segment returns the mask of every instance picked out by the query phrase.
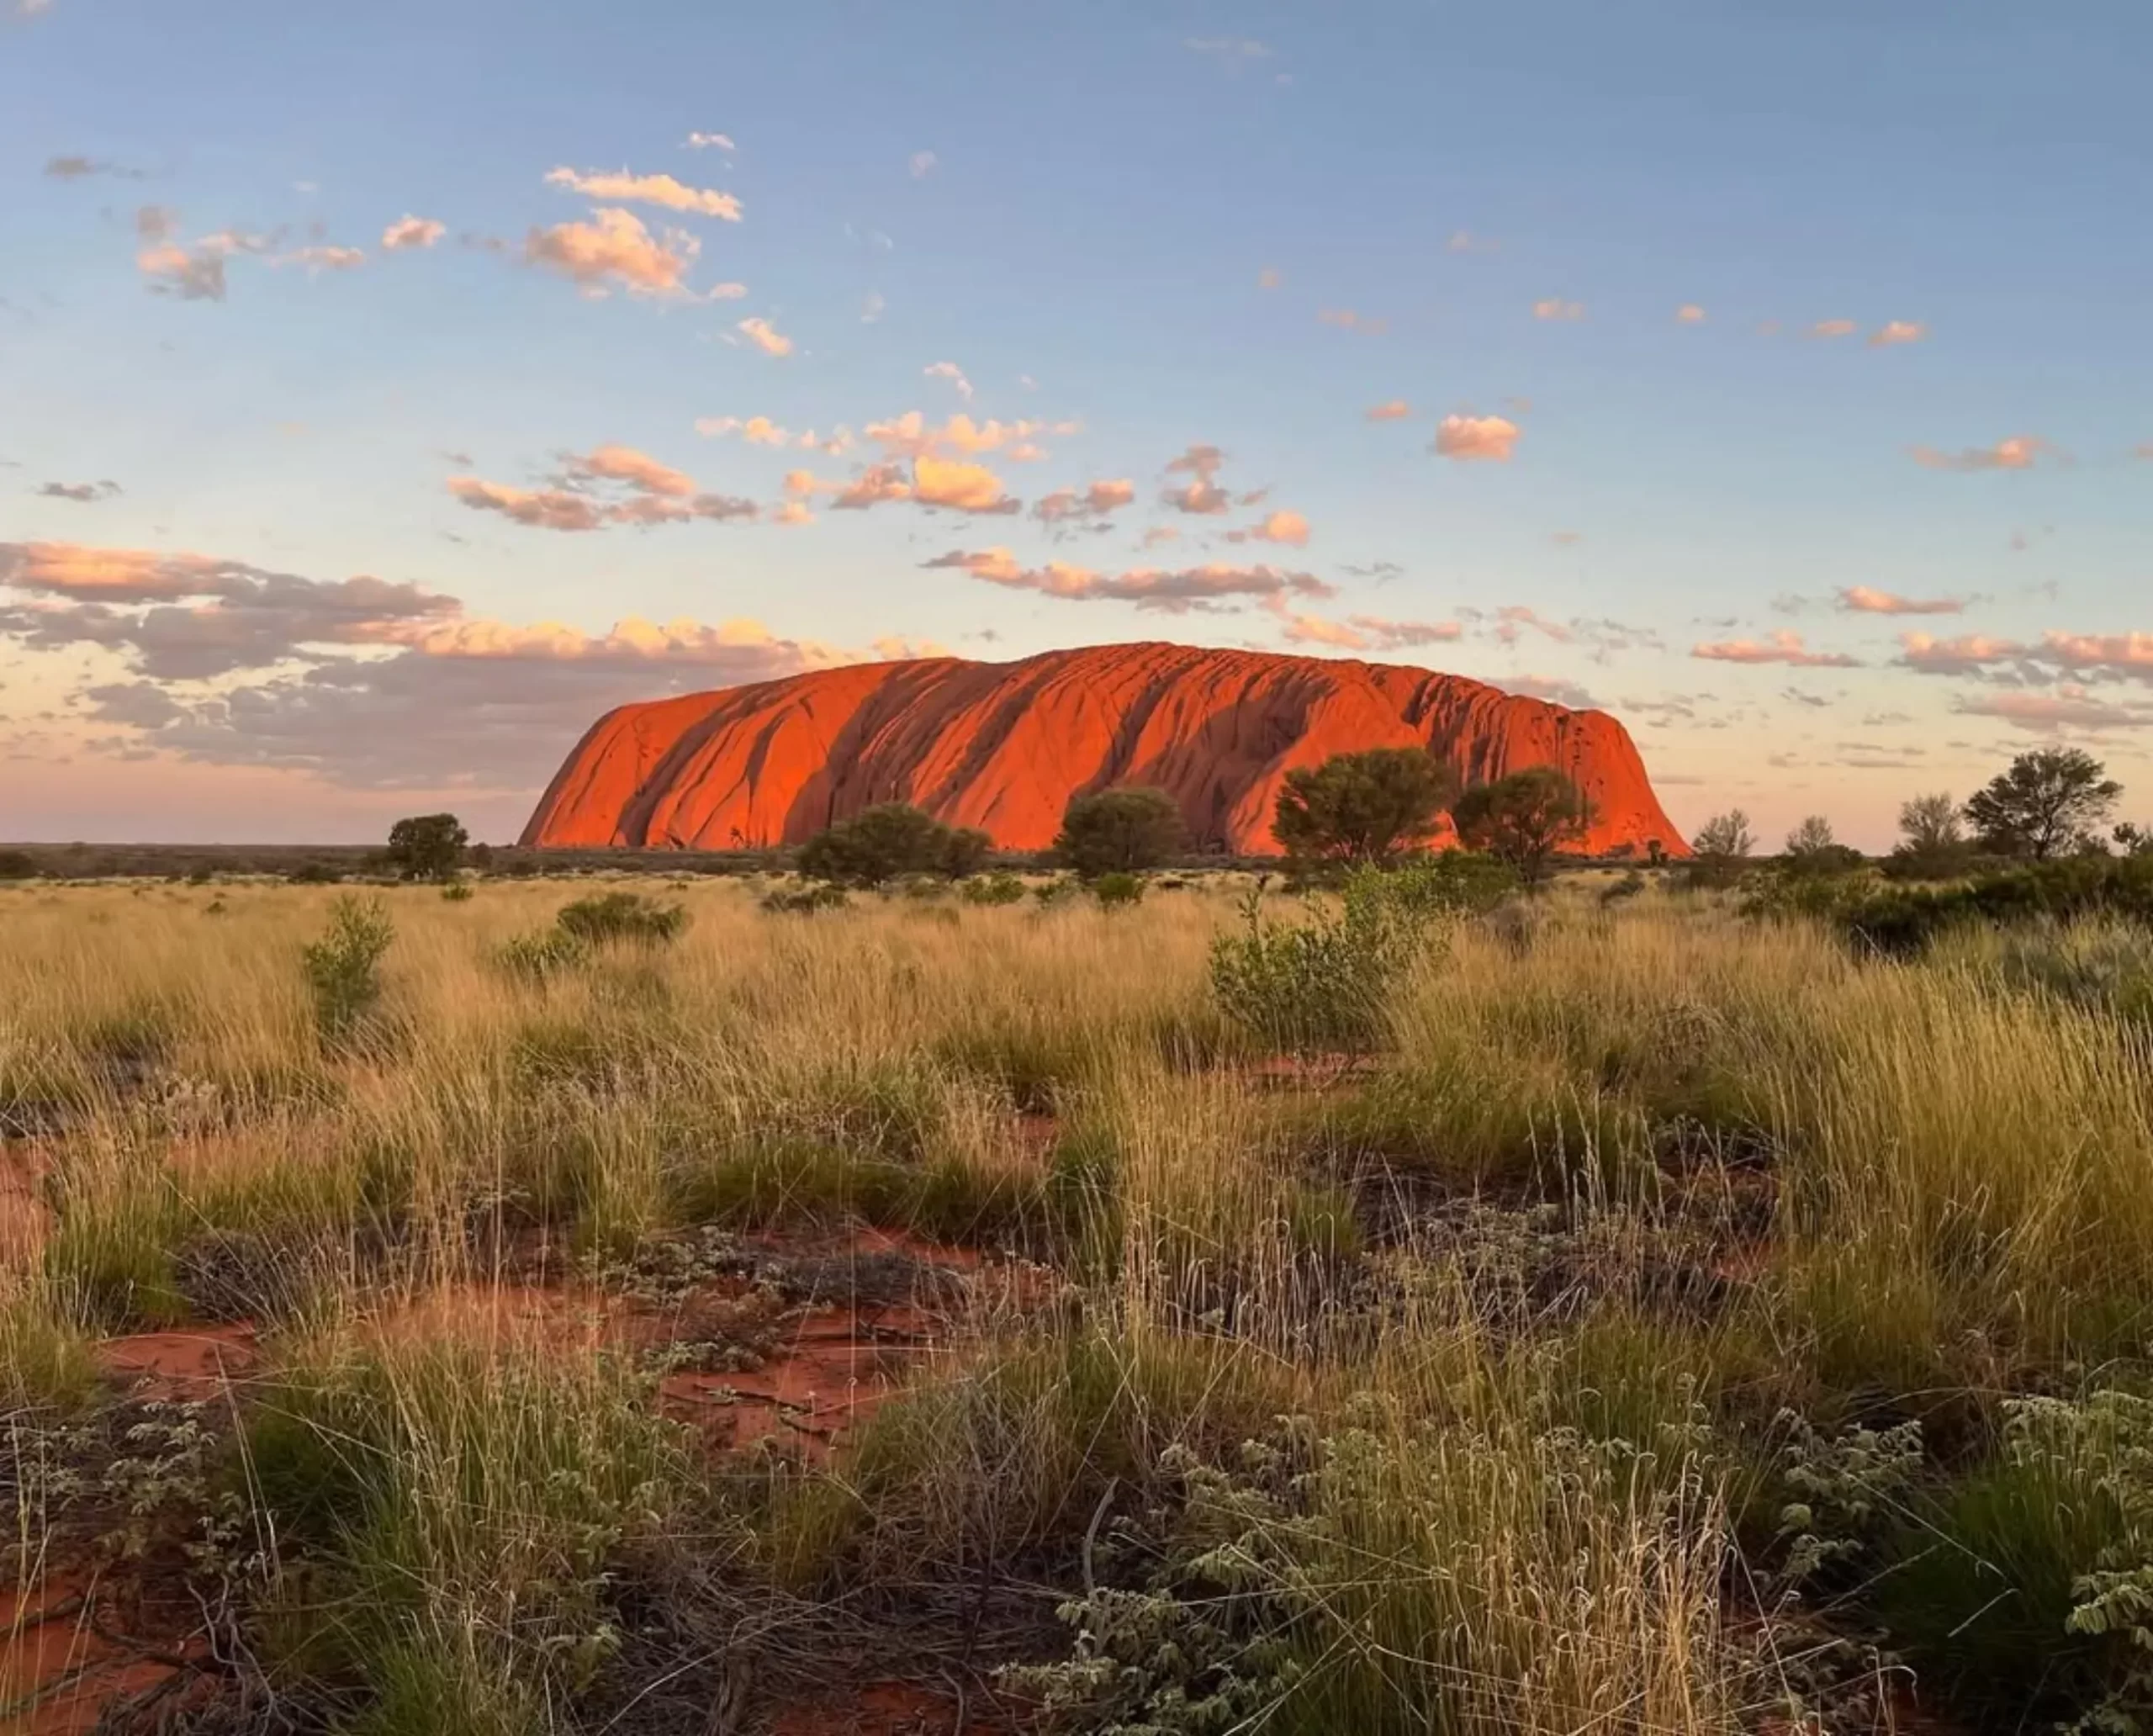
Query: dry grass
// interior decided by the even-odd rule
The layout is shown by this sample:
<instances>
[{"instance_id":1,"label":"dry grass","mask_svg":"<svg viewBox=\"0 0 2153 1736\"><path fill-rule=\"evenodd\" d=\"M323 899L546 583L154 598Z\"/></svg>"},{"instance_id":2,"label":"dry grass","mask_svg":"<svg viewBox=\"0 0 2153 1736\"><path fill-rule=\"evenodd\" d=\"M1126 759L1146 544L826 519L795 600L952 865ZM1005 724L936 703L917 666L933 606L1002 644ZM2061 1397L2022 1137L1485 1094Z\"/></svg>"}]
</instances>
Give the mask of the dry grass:
<instances>
[{"instance_id":1,"label":"dry grass","mask_svg":"<svg viewBox=\"0 0 2153 1736\"><path fill-rule=\"evenodd\" d=\"M1055 1598L1076 1597L1082 1643L1031 1688L1072 1729L1114 1723L1101 1659L1152 1696L1123 1721L1209 1697L1219 1729L1731 1731L1798 1704L1847 1721L1881 1716L1874 1680L1776 1581L1786 1411L1841 1426L1922 1416L1946 1453L1980 1459L2012 1395L2140 1379L2153 1289L2153 1051L2118 1002L2058 992L2039 961L1967 945L1923 965L1861 964L1817 929L1746 924L1713 902L1655 892L1606 908L1586 883L1444 934L1394 1001L1394 1045L1373 1069L1269 1062L1212 1004L1205 960L1240 889L1214 880L1116 911L897 897L806 917L765 914L746 882L635 883L690 913L674 945L616 947L536 982L500 961L582 888L486 881L468 902L395 889L380 1002L355 1037L324 1041L298 961L338 891L259 885L0 890L0 1114L13 1130L0 1369L16 1432L93 1429L115 1399L92 1359L96 1337L225 1316L262 1330L260 1381L226 1405L214 1464L174 1511L226 1514L214 1562L246 1667L310 1713L369 1731L596 1729L669 1681L732 1693L751 1654L789 1668L907 1618L926 1653L996 1612L1035 1654ZM652 1373L604 1334L500 1335L474 1294L637 1264L711 1233L811 1248L862 1222L1026 1262L974 1292L953 1356L821 1463L711 1458L659 1417ZM18 1469L24 1589L50 1562L50 1490ZM1839 1542L1848 1597L1888 1547L1886 1514ZM2057 941L2071 983L2129 950L2080 935Z\"/></svg>"}]
</instances>

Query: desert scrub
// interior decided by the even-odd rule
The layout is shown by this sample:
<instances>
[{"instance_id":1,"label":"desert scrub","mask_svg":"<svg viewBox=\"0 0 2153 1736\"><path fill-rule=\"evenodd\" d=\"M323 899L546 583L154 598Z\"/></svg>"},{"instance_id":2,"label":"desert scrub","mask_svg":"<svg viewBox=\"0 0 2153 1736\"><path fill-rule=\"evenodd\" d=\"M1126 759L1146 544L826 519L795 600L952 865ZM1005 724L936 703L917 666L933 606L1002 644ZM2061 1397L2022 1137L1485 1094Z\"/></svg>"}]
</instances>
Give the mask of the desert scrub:
<instances>
[{"instance_id":1,"label":"desert scrub","mask_svg":"<svg viewBox=\"0 0 2153 1736\"><path fill-rule=\"evenodd\" d=\"M1214 1460L1176 1448L1161 1466L1178 1479L1178 1512L1140 1589L1094 1588L1062 1609L1076 1637L1070 1660L1016 1674L1070 1728L1194 1732L1249 1726L1287 1732L1579 1730L1603 1723L1632 1730L1735 1731L1757 1688L1722 1631L1718 1586L1729 1548L1717 1494L1702 1473L1679 1461L1658 1480L1638 1480L1619 1457L1561 1430L1536 1434L1511 1425L1415 1425L1380 1399L1351 1405L1330 1429L1305 1418Z\"/></svg>"},{"instance_id":2,"label":"desert scrub","mask_svg":"<svg viewBox=\"0 0 2153 1736\"><path fill-rule=\"evenodd\" d=\"M1280 923L1264 914L1261 884L1241 903L1240 933L1219 934L1213 942L1209 970L1214 995L1226 1015L1282 1051L1295 1053L1333 1052L1364 1053L1383 1045L1389 1035L1389 997L1412 961L1433 944L1430 919L1445 907L1439 902L1394 888L1384 872L1363 869L1346 879L1338 908L1315 906L1299 923Z\"/></svg>"},{"instance_id":3,"label":"desert scrub","mask_svg":"<svg viewBox=\"0 0 2153 1736\"><path fill-rule=\"evenodd\" d=\"M327 931L301 950L302 968L312 998L316 1024L325 1045L335 1049L352 1043L375 1011L383 992L378 968L395 935L385 904L378 898L341 897L332 907Z\"/></svg>"},{"instance_id":4,"label":"desert scrub","mask_svg":"<svg viewBox=\"0 0 2153 1736\"><path fill-rule=\"evenodd\" d=\"M632 892L617 891L576 900L563 907L556 916L556 927L562 933L591 945L628 943L648 946L664 945L677 939L686 929L689 913L680 904L664 904Z\"/></svg>"},{"instance_id":5,"label":"desert scrub","mask_svg":"<svg viewBox=\"0 0 2153 1736\"><path fill-rule=\"evenodd\" d=\"M258 1617L257 1643L272 1643L316 1680L359 1683L359 1728L516 1732L554 1726L616 1650L622 1635L610 1605L611 1576L627 1551L685 1515L691 1486L684 1442L651 1412L645 1380L605 1353L516 1338L505 1344L414 1331L360 1342L336 1332L296 1353L252 1409L241 1471L248 1493L286 1548L282 1573Z\"/></svg>"}]
</instances>

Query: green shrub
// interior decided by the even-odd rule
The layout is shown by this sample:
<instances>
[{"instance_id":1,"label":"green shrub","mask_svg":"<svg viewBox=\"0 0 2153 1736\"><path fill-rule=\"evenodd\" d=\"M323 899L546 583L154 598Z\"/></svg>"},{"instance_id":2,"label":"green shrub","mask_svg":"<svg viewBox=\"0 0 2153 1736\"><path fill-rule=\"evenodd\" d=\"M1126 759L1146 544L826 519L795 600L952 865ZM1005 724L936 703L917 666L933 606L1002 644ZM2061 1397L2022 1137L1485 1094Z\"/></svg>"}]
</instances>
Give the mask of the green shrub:
<instances>
[{"instance_id":1,"label":"green shrub","mask_svg":"<svg viewBox=\"0 0 2153 1736\"><path fill-rule=\"evenodd\" d=\"M306 945L302 953L303 967L313 1001L317 1026L325 1041L336 1045L352 1039L377 1006L382 992L378 966L394 939L394 927L385 908L379 899L343 897L332 908L329 928L320 939Z\"/></svg>"},{"instance_id":2,"label":"green shrub","mask_svg":"<svg viewBox=\"0 0 2153 1736\"><path fill-rule=\"evenodd\" d=\"M759 902L760 908L773 914L810 914L827 910L844 908L850 902L847 892L839 886L827 882L817 882L797 887L780 886L768 891Z\"/></svg>"},{"instance_id":3,"label":"green shrub","mask_svg":"<svg viewBox=\"0 0 2153 1736\"><path fill-rule=\"evenodd\" d=\"M383 858L386 865L401 879L443 881L453 878L468 841L467 830L455 815L446 812L403 818L394 823Z\"/></svg>"},{"instance_id":4,"label":"green shrub","mask_svg":"<svg viewBox=\"0 0 2153 1736\"><path fill-rule=\"evenodd\" d=\"M1140 902L1145 894L1145 882L1137 874L1120 871L1110 871L1096 876L1089 883L1089 890L1102 908L1111 909L1131 907Z\"/></svg>"},{"instance_id":5,"label":"green shrub","mask_svg":"<svg viewBox=\"0 0 2153 1736\"><path fill-rule=\"evenodd\" d=\"M21 880L36 877L39 872L35 860L27 852L18 849L0 850L0 881Z\"/></svg>"},{"instance_id":6,"label":"green shrub","mask_svg":"<svg viewBox=\"0 0 2153 1736\"><path fill-rule=\"evenodd\" d=\"M591 949L582 938L558 928L548 928L516 936L503 944L495 955L496 961L507 973L535 982L542 982L588 962Z\"/></svg>"},{"instance_id":7,"label":"green shrub","mask_svg":"<svg viewBox=\"0 0 2153 1736\"><path fill-rule=\"evenodd\" d=\"M685 929L689 913L680 905L665 905L632 892L617 891L573 901L556 915L556 926L561 933L591 946L627 942L653 947L669 943Z\"/></svg>"},{"instance_id":8,"label":"green shrub","mask_svg":"<svg viewBox=\"0 0 2153 1736\"><path fill-rule=\"evenodd\" d=\"M286 876L287 882L294 885L320 885L341 883L345 876L340 869L330 863L314 861L300 865L291 871Z\"/></svg>"},{"instance_id":9,"label":"green shrub","mask_svg":"<svg viewBox=\"0 0 2153 1736\"><path fill-rule=\"evenodd\" d=\"M1380 1045L1389 1035L1389 997L1418 950L1438 906L1420 902L1404 879L1370 870L1354 874L1346 882L1339 909L1318 908L1297 924L1270 921L1262 913L1261 884L1243 901L1241 932L1219 935L1213 942L1209 966L1214 996L1225 1015L1278 1048L1291 1052L1363 1052Z\"/></svg>"},{"instance_id":10,"label":"green shrub","mask_svg":"<svg viewBox=\"0 0 2153 1736\"><path fill-rule=\"evenodd\" d=\"M1004 871L968 881L962 887L960 895L966 903L983 907L1004 906L1021 902L1028 894L1025 885L1016 875Z\"/></svg>"},{"instance_id":11,"label":"green shrub","mask_svg":"<svg viewBox=\"0 0 2153 1736\"><path fill-rule=\"evenodd\" d=\"M444 901L453 902L468 902L474 897L473 888L467 883L458 881L442 887L441 895Z\"/></svg>"},{"instance_id":12,"label":"green shrub","mask_svg":"<svg viewBox=\"0 0 2153 1736\"><path fill-rule=\"evenodd\" d=\"M1961 883L1944 887L1891 886L1845 904L1837 912L1841 926L1850 938L1881 954L1903 956L1919 952L1937 935L1956 926L2005 927L2040 919L2107 915L2136 923L2153 924L2153 857L2078 856L2041 862L1982 875Z\"/></svg>"}]
</instances>

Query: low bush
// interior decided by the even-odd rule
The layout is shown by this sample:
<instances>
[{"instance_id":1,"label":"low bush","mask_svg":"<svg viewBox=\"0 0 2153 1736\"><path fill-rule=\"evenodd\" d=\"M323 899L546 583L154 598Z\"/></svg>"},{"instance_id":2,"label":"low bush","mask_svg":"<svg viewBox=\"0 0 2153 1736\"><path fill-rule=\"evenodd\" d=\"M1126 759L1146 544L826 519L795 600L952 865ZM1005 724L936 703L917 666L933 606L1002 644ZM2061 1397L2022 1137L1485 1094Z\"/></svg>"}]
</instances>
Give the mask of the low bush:
<instances>
[{"instance_id":1,"label":"low bush","mask_svg":"<svg viewBox=\"0 0 2153 1736\"><path fill-rule=\"evenodd\" d=\"M578 936L555 927L513 937L500 947L495 958L509 975L539 983L578 967L588 961L591 949Z\"/></svg>"},{"instance_id":2,"label":"low bush","mask_svg":"<svg viewBox=\"0 0 2153 1736\"><path fill-rule=\"evenodd\" d=\"M625 943L653 946L669 944L685 930L689 914L682 906L663 904L635 892L618 891L579 899L563 908L555 918L559 932L591 945Z\"/></svg>"},{"instance_id":3,"label":"low bush","mask_svg":"<svg viewBox=\"0 0 2153 1736\"><path fill-rule=\"evenodd\" d=\"M335 1045L352 1040L377 1006L382 993L378 966L394 939L394 928L381 900L344 897L333 905L328 929L320 939L306 945L302 953L303 968L312 998L317 1027L325 1041Z\"/></svg>"},{"instance_id":4,"label":"low bush","mask_svg":"<svg viewBox=\"0 0 2153 1736\"><path fill-rule=\"evenodd\" d=\"M1135 873L1115 871L1100 874L1089 881L1089 891L1101 908L1109 909L1128 908L1140 902L1145 892L1145 881Z\"/></svg>"},{"instance_id":5,"label":"low bush","mask_svg":"<svg viewBox=\"0 0 2153 1736\"><path fill-rule=\"evenodd\" d=\"M1919 952L1936 936L1955 927L1984 924L2000 927L2045 918L2064 920L2088 916L2110 916L2136 923L2153 924L2153 857L2079 856L1997 871L1945 887L1894 885L1841 904L1833 913L1849 937L1886 955L1906 956Z\"/></svg>"},{"instance_id":6,"label":"low bush","mask_svg":"<svg viewBox=\"0 0 2153 1736\"><path fill-rule=\"evenodd\" d=\"M969 880L962 886L960 895L965 903L985 907L1004 906L1022 902L1028 893L1024 881L1015 875L1004 871Z\"/></svg>"},{"instance_id":7,"label":"low bush","mask_svg":"<svg viewBox=\"0 0 2153 1736\"><path fill-rule=\"evenodd\" d=\"M849 896L841 887L828 882L812 882L801 887L778 886L765 892L759 901L759 908L772 914L811 914L823 911L843 908L849 903Z\"/></svg>"}]
</instances>

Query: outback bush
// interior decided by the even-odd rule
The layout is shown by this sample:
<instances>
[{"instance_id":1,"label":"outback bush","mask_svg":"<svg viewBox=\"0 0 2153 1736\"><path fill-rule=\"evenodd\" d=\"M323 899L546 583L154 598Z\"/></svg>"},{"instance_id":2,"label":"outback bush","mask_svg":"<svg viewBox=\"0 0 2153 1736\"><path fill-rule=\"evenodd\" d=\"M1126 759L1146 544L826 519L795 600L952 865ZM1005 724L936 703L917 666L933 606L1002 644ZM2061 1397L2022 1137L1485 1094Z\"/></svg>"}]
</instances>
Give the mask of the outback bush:
<instances>
[{"instance_id":1,"label":"outback bush","mask_svg":"<svg viewBox=\"0 0 2153 1736\"><path fill-rule=\"evenodd\" d=\"M1738 808L1710 818L1692 839L1692 858L1684 870L1684 885L1694 888L1731 886L1740 879L1756 843L1747 814Z\"/></svg>"},{"instance_id":2,"label":"outback bush","mask_svg":"<svg viewBox=\"0 0 2153 1736\"><path fill-rule=\"evenodd\" d=\"M337 1045L351 1040L378 1004L382 991L378 966L394 940L394 925L381 900L343 897L332 908L328 930L302 950L302 966L312 998L317 1027L325 1042Z\"/></svg>"},{"instance_id":3,"label":"outback bush","mask_svg":"<svg viewBox=\"0 0 2153 1736\"><path fill-rule=\"evenodd\" d=\"M35 860L28 852L14 849L0 850L0 881L24 880L35 877L39 871Z\"/></svg>"},{"instance_id":4,"label":"outback bush","mask_svg":"<svg viewBox=\"0 0 2153 1736\"><path fill-rule=\"evenodd\" d=\"M1145 893L1145 882L1138 875L1130 872L1112 871L1093 876L1089 884L1089 891L1102 908L1111 909L1131 907L1140 902Z\"/></svg>"},{"instance_id":5,"label":"outback bush","mask_svg":"<svg viewBox=\"0 0 2153 1736\"><path fill-rule=\"evenodd\" d=\"M813 882L801 887L779 886L765 892L759 902L760 909L772 914L812 914L818 912L846 908L850 901L843 887L828 882Z\"/></svg>"},{"instance_id":6,"label":"outback bush","mask_svg":"<svg viewBox=\"0 0 2153 1736\"><path fill-rule=\"evenodd\" d=\"M664 904L633 892L618 891L577 899L562 908L555 918L558 931L590 945L624 943L655 946L669 943L685 929L689 913L682 906Z\"/></svg>"},{"instance_id":7,"label":"outback bush","mask_svg":"<svg viewBox=\"0 0 2153 1736\"><path fill-rule=\"evenodd\" d=\"M2122 793L2122 786L2106 777L2103 765L2080 749L2045 748L2024 754L1966 802L1965 811L1985 849L1999 855L2029 857L2039 862L2063 855L2092 842Z\"/></svg>"},{"instance_id":8,"label":"outback bush","mask_svg":"<svg viewBox=\"0 0 2153 1736\"><path fill-rule=\"evenodd\" d=\"M1449 766L1423 749L1384 748L1336 755L1319 767L1288 771L1277 799L1272 834L1294 863L1350 867L1390 861L1423 844L1435 833L1439 818L1457 796L1457 781Z\"/></svg>"},{"instance_id":9,"label":"outback bush","mask_svg":"<svg viewBox=\"0 0 2153 1736\"><path fill-rule=\"evenodd\" d=\"M892 802L873 807L820 833L801 848L796 865L803 875L835 885L875 888L909 875L928 875L958 880L980 871L992 851L991 839L976 828L952 828L909 804Z\"/></svg>"},{"instance_id":10,"label":"outback bush","mask_svg":"<svg viewBox=\"0 0 2153 1736\"><path fill-rule=\"evenodd\" d=\"M2077 917L2105 915L2153 924L2153 859L2076 856L1987 873L1952 886L1891 886L1840 907L1837 918L1849 937L1881 953L1902 956L1917 954L1938 935L1955 927L1984 924L1998 927L2047 918L2063 922Z\"/></svg>"},{"instance_id":11,"label":"outback bush","mask_svg":"<svg viewBox=\"0 0 2153 1736\"><path fill-rule=\"evenodd\" d=\"M1252 890L1242 904L1240 932L1219 934L1212 943L1209 967L1214 996L1222 1013L1262 1039L1288 1052L1365 1052L1379 1046L1389 1035L1389 997L1402 972L1424 944L1431 919L1441 907L1394 891L1394 876L1365 869L1349 877L1336 909L1317 908L1299 923L1279 923L1263 914L1263 887Z\"/></svg>"},{"instance_id":12,"label":"outback bush","mask_svg":"<svg viewBox=\"0 0 2153 1736\"><path fill-rule=\"evenodd\" d=\"M987 907L1009 905L1022 902L1027 895L1027 889L1023 881L1014 874L1004 871L965 881L960 895L967 904Z\"/></svg>"},{"instance_id":13,"label":"outback bush","mask_svg":"<svg viewBox=\"0 0 2153 1736\"><path fill-rule=\"evenodd\" d=\"M1068 803L1053 850L1058 861L1087 880L1112 872L1132 873L1160 866L1186 849L1186 830L1178 804L1164 791L1145 787L1108 789L1077 797Z\"/></svg>"},{"instance_id":14,"label":"outback bush","mask_svg":"<svg viewBox=\"0 0 2153 1736\"><path fill-rule=\"evenodd\" d=\"M590 955L590 945L579 937L555 926L513 937L500 945L495 958L507 974L535 982L542 982L586 964Z\"/></svg>"}]
</instances>

